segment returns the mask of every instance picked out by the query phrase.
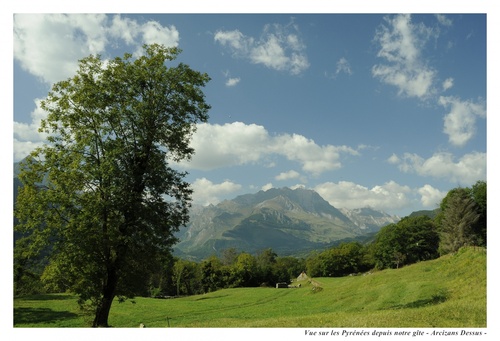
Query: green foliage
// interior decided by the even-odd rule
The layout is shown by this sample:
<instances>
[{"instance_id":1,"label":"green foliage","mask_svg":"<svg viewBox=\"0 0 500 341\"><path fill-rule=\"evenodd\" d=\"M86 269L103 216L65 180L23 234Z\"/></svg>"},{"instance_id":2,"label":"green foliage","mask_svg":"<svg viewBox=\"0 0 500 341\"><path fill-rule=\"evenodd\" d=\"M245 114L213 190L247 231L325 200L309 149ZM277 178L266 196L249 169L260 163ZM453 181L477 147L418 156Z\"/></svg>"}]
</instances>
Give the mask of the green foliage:
<instances>
[{"instance_id":1,"label":"green foliage","mask_svg":"<svg viewBox=\"0 0 500 341\"><path fill-rule=\"evenodd\" d=\"M169 68L165 65L176 58L180 50L155 44L144 46L144 55L134 60L130 54L116 58L106 63L97 56L90 56L80 61L78 73L70 79L54 84L41 106L49 115L41 123L40 131L47 134L47 143L30 154L21 167L19 178L22 182L15 208L15 217L20 221L16 228L29 242L19 242L15 248L22 248L23 259L34 258L42 252L50 253L50 264L42 277L52 289L67 289L79 294L81 302L89 302L95 313L94 326L106 326L110 307L115 296L130 296L148 290L146 278L157 270L169 256L171 247L176 240L172 234L187 223L192 191L183 178L185 174L170 167L168 162L189 159L194 151L188 144L197 122L206 121L208 108L201 88L210 80L207 75L192 70L182 63Z\"/></svg>"},{"instance_id":2,"label":"green foliage","mask_svg":"<svg viewBox=\"0 0 500 341\"><path fill-rule=\"evenodd\" d=\"M232 268L232 273L234 285L238 287L250 287L257 286L259 280L258 275L257 262L255 258L250 254L243 252L242 251L237 258L236 262Z\"/></svg>"},{"instance_id":3,"label":"green foliage","mask_svg":"<svg viewBox=\"0 0 500 341\"><path fill-rule=\"evenodd\" d=\"M461 247L475 244L475 234L472 227L477 223L480 217L477 206L473 199L469 197L467 191L462 190L453 192L452 195L448 197L446 210L443 213L443 218L441 222L441 237L440 252L444 254L458 251Z\"/></svg>"},{"instance_id":4,"label":"green foliage","mask_svg":"<svg viewBox=\"0 0 500 341\"><path fill-rule=\"evenodd\" d=\"M259 279L258 281L260 285L266 284L269 285L274 285L277 281L277 279L275 271L275 267L277 258L277 254L269 248L263 251L256 256L257 274L258 272Z\"/></svg>"},{"instance_id":5,"label":"green foliage","mask_svg":"<svg viewBox=\"0 0 500 341\"><path fill-rule=\"evenodd\" d=\"M399 268L399 266L436 258L438 254L439 235L435 227L433 220L426 216L410 216L404 218L396 224L391 224L381 229L376 237L375 244L373 251L377 268Z\"/></svg>"},{"instance_id":6,"label":"green foliage","mask_svg":"<svg viewBox=\"0 0 500 341\"><path fill-rule=\"evenodd\" d=\"M477 206L477 213L479 214L479 218L476 224L473 225L473 232L475 236L475 241L478 245L483 246L487 246L487 185L485 181L478 181L471 187L471 196Z\"/></svg>"},{"instance_id":7,"label":"green foliage","mask_svg":"<svg viewBox=\"0 0 500 341\"><path fill-rule=\"evenodd\" d=\"M227 275L223 276L224 271L222 262L215 256L212 256L200 263L201 273L201 283L202 289L204 293L215 291L222 288L226 287L228 278L227 279Z\"/></svg>"},{"instance_id":8,"label":"green foliage","mask_svg":"<svg viewBox=\"0 0 500 341\"><path fill-rule=\"evenodd\" d=\"M173 272L173 281L176 286L176 296L185 295L191 295L196 294L201 292L200 287L201 274L197 263L187 260L177 259L174 265Z\"/></svg>"},{"instance_id":9,"label":"green foliage","mask_svg":"<svg viewBox=\"0 0 500 341\"><path fill-rule=\"evenodd\" d=\"M349 243L343 243L336 247L331 248L327 250L310 257L306 261L308 275L314 277L339 277L368 270L372 266L366 262L366 252L364 247L358 242L351 242Z\"/></svg>"},{"instance_id":10,"label":"green foliage","mask_svg":"<svg viewBox=\"0 0 500 341\"><path fill-rule=\"evenodd\" d=\"M478 181L470 188L455 188L449 191L440 204L441 212L436 218L437 227L439 227L441 240L440 247L441 254L445 254L451 252L456 252L461 246L470 245L486 246L487 240L487 186L485 181Z\"/></svg>"},{"instance_id":11,"label":"green foliage","mask_svg":"<svg viewBox=\"0 0 500 341\"><path fill-rule=\"evenodd\" d=\"M333 278L314 278L324 290L313 294L312 285L307 281L299 282L303 285L298 289L244 288L226 289L201 295L165 300L138 297L133 305L130 300L116 306L110 316L110 323L116 327L137 327L141 321L148 327L236 328L252 327L311 328L375 328L379 331L383 328L485 328L487 323L486 294L486 251L482 248L464 248L455 254L407 266L398 270L388 269L363 276L353 276ZM18 298L14 300L14 327L85 327L71 295L47 295L42 296Z\"/></svg>"},{"instance_id":12,"label":"green foliage","mask_svg":"<svg viewBox=\"0 0 500 341\"><path fill-rule=\"evenodd\" d=\"M160 267L154 272L150 275L148 284L149 288L147 296L153 297L166 296L171 296L176 295L176 289L174 283L174 279L173 272L175 260L172 256L162 260Z\"/></svg>"},{"instance_id":13,"label":"green foliage","mask_svg":"<svg viewBox=\"0 0 500 341\"><path fill-rule=\"evenodd\" d=\"M289 282L293 279L297 278L297 276L301 274L306 268L306 264L305 259L288 256L284 257L278 257L274 266L274 274L276 282Z\"/></svg>"}]
</instances>

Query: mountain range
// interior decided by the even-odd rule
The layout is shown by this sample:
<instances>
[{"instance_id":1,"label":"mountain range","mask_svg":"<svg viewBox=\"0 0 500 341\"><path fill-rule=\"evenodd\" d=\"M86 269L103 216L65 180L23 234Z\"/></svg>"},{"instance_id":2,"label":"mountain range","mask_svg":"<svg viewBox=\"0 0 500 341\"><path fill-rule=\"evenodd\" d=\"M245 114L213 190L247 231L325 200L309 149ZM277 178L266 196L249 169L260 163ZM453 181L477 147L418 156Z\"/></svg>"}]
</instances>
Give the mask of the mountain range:
<instances>
[{"instance_id":1,"label":"mountain range","mask_svg":"<svg viewBox=\"0 0 500 341\"><path fill-rule=\"evenodd\" d=\"M254 253L270 248L279 255L304 255L313 250L321 250L345 241L370 239L382 226L399 221L400 217L369 208L349 209L333 207L315 191L302 188L292 189L286 188L274 188L252 194L241 195L231 200L225 200L216 205L202 206L193 206L190 211L190 222L175 235L180 240L174 247L174 254L182 258L201 260L213 254L220 255L225 249L234 248L238 251ZM17 196L17 188L21 185L18 179L19 167L17 162L14 166L14 201Z\"/></svg>"},{"instance_id":2,"label":"mountain range","mask_svg":"<svg viewBox=\"0 0 500 341\"><path fill-rule=\"evenodd\" d=\"M253 253L269 248L280 255L297 255L329 247L343 241L367 239L385 225L399 221L399 217L369 208L349 209L333 207L315 191L302 188L293 189L285 188L274 188L252 194L241 195L231 200L226 200L218 204L204 207L192 207L190 223L177 234L180 241L173 249L178 256L197 259L202 259L212 254L220 254L224 249L233 248L237 250Z\"/></svg>"}]
</instances>

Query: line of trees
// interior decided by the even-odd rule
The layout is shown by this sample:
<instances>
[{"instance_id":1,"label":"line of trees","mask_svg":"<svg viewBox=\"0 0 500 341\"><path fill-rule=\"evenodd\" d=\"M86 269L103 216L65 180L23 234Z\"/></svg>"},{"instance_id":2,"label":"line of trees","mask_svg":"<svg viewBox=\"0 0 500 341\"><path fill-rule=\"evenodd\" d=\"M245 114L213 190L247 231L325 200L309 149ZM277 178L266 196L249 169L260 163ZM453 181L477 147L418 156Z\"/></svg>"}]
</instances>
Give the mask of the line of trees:
<instances>
[{"instance_id":1,"label":"line of trees","mask_svg":"<svg viewBox=\"0 0 500 341\"><path fill-rule=\"evenodd\" d=\"M221 258L213 255L200 262L191 261L179 258L172 258L170 263L166 264L161 271L151 277L147 291L143 293L154 297L190 295L205 293L227 288L244 287L273 286L279 282L289 282L291 278L297 277L306 268L304 259L288 256L280 257L271 249L267 249L255 255L244 252L239 252L233 248L223 250Z\"/></svg>"},{"instance_id":2,"label":"line of trees","mask_svg":"<svg viewBox=\"0 0 500 341\"><path fill-rule=\"evenodd\" d=\"M231 248L222 251L220 256L213 255L199 262L173 257L163 260L157 269L144 279L132 294L137 295L157 297L201 294L226 288L243 287L272 286L280 282L289 282L304 271L311 277L338 277L362 273L376 269L397 268L417 262L434 259L445 254L455 252L463 246L486 246L486 182L480 181L470 188L456 188L450 191L442 201L435 217L424 215L413 215L405 217L398 222L383 227L370 242L362 243L356 241L342 243L326 250L313 252L305 258L286 256L279 256L270 248L254 255ZM39 266L42 275L35 280L36 276L23 278L32 290L46 290L55 292L68 291L72 288L60 273L61 269L49 263L45 268ZM22 284L21 278L16 278L18 285Z\"/></svg>"}]
</instances>

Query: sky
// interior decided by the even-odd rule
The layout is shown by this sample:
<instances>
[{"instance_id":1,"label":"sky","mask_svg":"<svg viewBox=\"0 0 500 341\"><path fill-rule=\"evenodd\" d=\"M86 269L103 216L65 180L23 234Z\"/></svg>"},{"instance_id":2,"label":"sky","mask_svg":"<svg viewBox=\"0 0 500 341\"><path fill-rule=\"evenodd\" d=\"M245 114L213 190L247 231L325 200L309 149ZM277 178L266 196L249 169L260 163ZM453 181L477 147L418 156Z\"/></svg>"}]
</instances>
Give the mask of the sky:
<instances>
[{"instance_id":1,"label":"sky","mask_svg":"<svg viewBox=\"0 0 500 341\"><path fill-rule=\"evenodd\" d=\"M105 60L128 52L139 56L143 43L158 43L183 49L175 63L184 62L194 69L208 74L212 79L204 89L206 102L211 105L208 122L198 125L191 143L195 150L192 160L172 166L189 174L186 178L194 188L193 202L201 205L216 204L225 199L274 187L302 187L315 190L335 207L352 209L370 207L403 217L417 210L437 208L441 200L451 188L470 186L487 177L487 15L481 11L475 14L388 12L393 14L343 12L354 14L306 12L240 14L168 12L122 12L118 10L89 14L20 14L28 11L17 11L13 16L13 162L19 161L37 146L44 143L45 136L36 131L45 115L39 104L54 83L75 75L79 60L91 54L99 54Z\"/></svg>"}]
</instances>

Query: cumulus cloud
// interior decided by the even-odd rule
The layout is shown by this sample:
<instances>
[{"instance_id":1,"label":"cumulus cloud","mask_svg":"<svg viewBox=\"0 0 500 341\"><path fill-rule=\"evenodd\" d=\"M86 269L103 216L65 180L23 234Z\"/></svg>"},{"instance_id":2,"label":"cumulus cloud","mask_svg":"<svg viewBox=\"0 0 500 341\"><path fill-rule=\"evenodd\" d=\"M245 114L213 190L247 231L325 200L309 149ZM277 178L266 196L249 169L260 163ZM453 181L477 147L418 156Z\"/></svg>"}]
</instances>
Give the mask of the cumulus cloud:
<instances>
[{"instance_id":1,"label":"cumulus cloud","mask_svg":"<svg viewBox=\"0 0 500 341\"><path fill-rule=\"evenodd\" d=\"M424 207L427 207L432 209L437 208L437 207L445 196L446 196L447 192L445 191L441 191L435 188L428 184L427 184L417 190L421 197L421 202Z\"/></svg>"},{"instance_id":2,"label":"cumulus cloud","mask_svg":"<svg viewBox=\"0 0 500 341\"><path fill-rule=\"evenodd\" d=\"M370 207L381 210L395 210L404 208L410 205L411 201L409 197L411 190L408 186L402 186L393 181L390 181L382 185L378 185L370 188L351 182L341 181L337 183L328 182L318 185L313 189L318 193L333 206L339 208L343 208L354 209L362 207Z\"/></svg>"},{"instance_id":3,"label":"cumulus cloud","mask_svg":"<svg viewBox=\"0 0 500 341\"><path fill-rule=\"evenodd\" d=\"M456 160L453 154L445 152L436 153L427 160L416 154L405 153L399 163L399 169L404 172L409 173L415 173L422 176L430 176L430 177L446 179L454 183L458 183L464 185L472 184L479 180L486 180L486 153L475 152L463 155L460 159Z\"/></svg>"},{"instance_id":4,"label":"cumulus cloud","mask_svg":"<svg viewBox=\"0 0 500 341\"><path fill-rule=\"evenodd\" d=\"M273 188L274 187L272 183L267 183L266 185L262 186L261 190L262 189L264 191L266 191Z\"/></svg>"},{"instance_id":5,"label":"cumulus cloud","mask_svg":"<svg viewBox=\"0 0 500 341\"><path fill-rule=\"evenodd\" d=\"M14 150L13 157L13 161L16 162L20 161L24 158L30 153L37 148L43 146L43 142L39 142L25 141L19 140L16 138L14 138L13 143Z\"/></svg>"},{"instance_id":6,"label":"cumulus cloud","mask_svg":"<svg viewBox=\"0 0 500 341\"><path fill-rule=\"evenodd\" d=\"M326 171L338 169L341 167L340 154L345 153L353 155L360 155L355 149L347 146L334 146L330 145L322 146L317 145L314 141L298 134L289 135L288 133L274 138L270 148L274 153L284 155L290 160L301 162L303 170L314 175L318 175Z\"/></svg>"},{"instance_id":7,"label":"cumulus cloud","mask_svg":"<svg viewBox=\"0 0 500 341\"><path fill-rule=\"evenodd\" d=\"M238 30L226 31L217 31L214 36L214 40L231 51L234 57L246 59L255 64L261 64L271 69L282 71L287 71L294 75L300 74L310 66L305 52L305 46L298 35L298 29L296 25L288 25L284 26L276 24L265 26L261 37L257 39L245 35Z\"/></svg>"},{"instance_id":8,"label":"cumulus cloud","mask_svg":"<svg viewBox=\"0 0 500 341\"><path fill-rule=\"evenodd\" d=\"M103 14L15 14L14 19L14 58L20 63L21 67L44 82L49 84L66 79L74 74L77 69L77 61L91 54L104 54L107 47L118 45L122 42L135 47L136 52L141 51L143 43L159 43L169 46L176 46L180 38L175 26L165 27L154 21L143 23L116 15L111 18Z\"/></svg>"},{"instance_id":9,"label":"cumulus cloud","mask_svg":"<svg viewBox=\"0 0 500 341\"><path fill-rule=\"evenodd\" d=\"M91 54L104 54L109 47L113 47L122 43L133 46L138 51L142 51L143 43L159 43L169 46L176 46L180 37L175 27L164 27L152 20L142 24L134 20L116 15L111 18L103 14L15 14L14 19L14 58L22 68L43 82L50 85L73 76L77 70L79 60ZM16 161L23 158L36 147L41 146L46 136L38 132L40 120L46 117L46 113L40 108L40 99L35 99L36 108L31 114L31 123L14 122L14 157Z\"/></svg>"},{"instance_id":10,"label":"cumulus cloud","mask_svg":"<svg viewBox=\"0 0 500 341\"><path fill-rule=\"evenodd\" d=\"M303 171L314 175L318 175L324 172L341 168L341 154L359 155L358 151L348 146L335 146L329 145L321 146L301 135L295 134L286 134L271 136L263 126L252 124L245 124L241 122L234 122L222 125L205 123L197 125L197 130L192 139L191 145L195 150L195 154L190 162L182 161L179 166L193 169L208 170L232 166L256 163L263 161L266 157L275 156L284 156L289 160L301 163Z\"/></svg>"},{"instance_id":11,"label":"cumulus cloud","mask_svg":"<svg viewBox=\"0 0 500 341\"><path fill-rule=\"evenodd\" d=\"M283 172L276 176L275 179L281 181L286 180L299 178L301 174L294 170L291 170L287 172Z\"/></svg>"},{"instance_id":12,"label":"cumulus cloud","mask_svg":"<svg viewBox=\"0 0 500 341\"><path fill-rule=\"evenodd\" d=\"M215 184L211 181L205 178L197 179L192 183L193 193L193 202L197 204L205 205L212 204L217 204L221 200L220 198L226 195L239 191L243 187L240 185L228 180L218 184Z\"/></svg>"},{"instance_id":13,"label":"cumulus cloud","mask_svg":"<svg viewBox=\"0 0 500 341\"><path fill-rule=\"evenodd\" d=\"M46 134L38 131L42 119L46 118L47 114L40 106L41 99L35 99L35 105L36 107L31 114L31 122L29 123L18 122L14 121L13 127L14 139L14 161L19 161L25 157L33 150L38 147L41 147L46 138Z\"/></svg>"},{"instance_id":14,"label":"cumulus cloud","mask_svg":"<svg viewBox=\"0 0 500 341\"><path fill-rule=\"evenodd\" d=\"M442 87L444 92L445 91L451 88L452 86L453 88L454 83L454 79L452 78L448 78L443 82Z\"/></svg>"},{"instance_id":15,"label":"cumulus cloud","mask_svg":"<svg viewBox=\"0 0 500 341\"><path fill-rule=\"evenodd\" d=\"M399 157L397 155L393 153L391 156L392 157L389 157L387 161L391 164L398 164L400 161Z\"/></svg>"},{"instance_id":16,"label":"cumulus cloud","mask_svg":"<svg viewBox=\"0 0 500 341\"><path fill-rule=\"evenodd\" d=\"M475 103L471 101L463 101L455 97L446 97L440 96L438 103L445 108L450 108L450 112L445 115L444 120L444 133L448 135L450 143L456 146L463 146L475 135L476 129L476 117L485 118L486 116L485 103Z\"/></svg>"},{"instance_id":17,"label":"cumulus cloud","mask_svg":"<svg viewBox=\"0 0 500 341\"><path fill-rule=\"evenodd\" d=\"M422 23L418 24L412 23L411 16L407 14L404 14L385 18L386 25L381 25L376 33L375 42L381 47L377 55L387 63L374 65L372 69L372 75L387 84L395 86L398 90L399 95L423 99L428 97L434 92L433 83L436 76L436 71L427 65L423 59L421 52L428 40L436 34L433 30Z\"/></svg>"},{"instance_id":18,"label":"cumulus cloud","mask_svg":"<svg viewBox=\"0 0 500 341\"><path fill-rule=\"evenodd\" d=\"M225 85L228 87L232 87L235 86L240 82L240 78L228 78L226 81Z\"/></svg>"}]
</instances>

